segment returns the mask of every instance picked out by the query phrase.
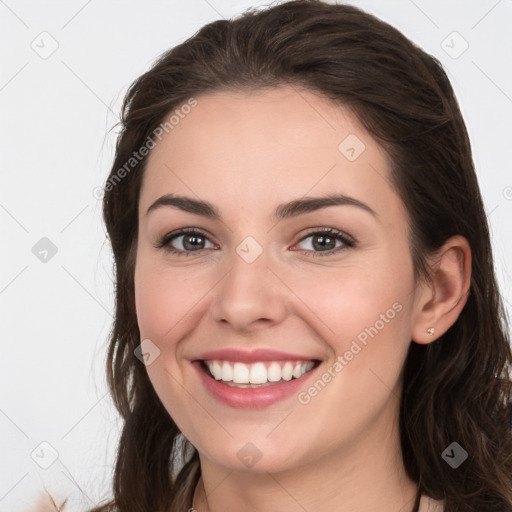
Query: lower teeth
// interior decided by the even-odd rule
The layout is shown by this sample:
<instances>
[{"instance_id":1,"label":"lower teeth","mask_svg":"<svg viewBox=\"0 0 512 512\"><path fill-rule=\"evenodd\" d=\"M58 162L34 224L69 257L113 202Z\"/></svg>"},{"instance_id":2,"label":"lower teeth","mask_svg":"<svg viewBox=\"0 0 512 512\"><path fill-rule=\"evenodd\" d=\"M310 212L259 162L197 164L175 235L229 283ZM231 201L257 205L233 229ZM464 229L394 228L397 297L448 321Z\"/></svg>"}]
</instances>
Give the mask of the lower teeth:
<instances>
[{"instance_id":1,"label":"lower teeth","mask_svg":"<svg viewBox=\"0 0 512 512\"><path fill-rule=\"evenodd\" d=\"M217 382L221 382L231 387L250 388L255 388L271 386L285 382L290 382L283 379L279 380L281 381L273 382L268 382L260 384L242 383L235 383L231 381L224 381L220 380ZM291 380L295 380L294 376Z\"/></svg>"}]
</instances>

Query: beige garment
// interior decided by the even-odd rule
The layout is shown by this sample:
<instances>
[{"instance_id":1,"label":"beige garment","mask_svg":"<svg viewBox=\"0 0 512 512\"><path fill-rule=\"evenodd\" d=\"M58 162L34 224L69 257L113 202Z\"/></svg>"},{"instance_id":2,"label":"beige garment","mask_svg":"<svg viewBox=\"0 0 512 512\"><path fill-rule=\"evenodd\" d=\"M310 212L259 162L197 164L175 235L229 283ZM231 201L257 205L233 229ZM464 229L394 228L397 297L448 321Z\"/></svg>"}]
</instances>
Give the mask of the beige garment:
<instances>
[{"instance_id":1,"label":"beige garment","mask_svg":"<svg viewBox=\"0 0 512 512\"><path fill-rule=\"evenodd\" d=\"M420 501L419 512L444 512L444 505L442 501L435 500L422 494Z\"/></svg>"}]
</instances>

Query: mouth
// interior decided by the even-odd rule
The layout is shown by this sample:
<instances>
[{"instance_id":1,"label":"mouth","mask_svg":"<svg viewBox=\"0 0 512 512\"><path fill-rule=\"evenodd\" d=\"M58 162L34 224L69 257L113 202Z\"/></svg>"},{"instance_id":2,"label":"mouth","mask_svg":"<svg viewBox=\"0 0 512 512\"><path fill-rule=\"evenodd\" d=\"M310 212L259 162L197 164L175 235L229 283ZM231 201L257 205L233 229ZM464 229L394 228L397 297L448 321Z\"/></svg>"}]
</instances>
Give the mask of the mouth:
<instances>
[{"instance_id":1,"label":"mouth","mask_svg":"<svg viewBox=\"0 0 512 512\"><path fill-rule=\"evenodd\" d=\"M309 383L319 371L319 367L324 361L313 356L306 356L302 354L285 352L273 349L261 348L250 351L235 347L212 350L198 354L191 362L205 391L220 404L239 409L261 409L298 395Z\"/></svg>"},{"instance_id":2,"label":"mouth","mask_svg":"<svg viewBox=\"0 0 512 512\"><path fill-rule=\"evenodd\" d=\"M313 370L320 364L319 360L260 361L248 364L244 362L213 359L199 361L201 370L209 377L227 386L242 389L255 389L273 386L277 386L290 381L298 380Z\"/></svg>"}]
</instances>

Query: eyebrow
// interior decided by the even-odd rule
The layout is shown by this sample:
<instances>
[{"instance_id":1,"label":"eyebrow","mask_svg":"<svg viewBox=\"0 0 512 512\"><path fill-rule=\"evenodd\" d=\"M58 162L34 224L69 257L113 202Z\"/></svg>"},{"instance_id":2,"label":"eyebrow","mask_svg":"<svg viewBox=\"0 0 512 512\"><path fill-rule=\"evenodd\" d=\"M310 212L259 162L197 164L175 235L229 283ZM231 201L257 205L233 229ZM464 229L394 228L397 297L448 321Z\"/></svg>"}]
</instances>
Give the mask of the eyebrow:
<instances>
[{"instance_id":1,"label":"eyebrow","mask_svg":"<svg viewBox=\"0 0 512 512\"><path fill-rule=\"evenodd\" d=\"M276 208L273 214L273 220L282 220L294 217L328 207L333 206L344 206L348 205L357 207L369 213L375 217L378 217L377 213L368 205L354 198L341 194L331 194L320 197L313 197L297 199L280 205ZM162 207L168 206L175 207L183 211L194 214L203 216L213 220L221 220L221 215L217 208L208 202L174 194L166 194L157 199L147 210L146 215L153 211Z\"/></svg>"}]
</instances>

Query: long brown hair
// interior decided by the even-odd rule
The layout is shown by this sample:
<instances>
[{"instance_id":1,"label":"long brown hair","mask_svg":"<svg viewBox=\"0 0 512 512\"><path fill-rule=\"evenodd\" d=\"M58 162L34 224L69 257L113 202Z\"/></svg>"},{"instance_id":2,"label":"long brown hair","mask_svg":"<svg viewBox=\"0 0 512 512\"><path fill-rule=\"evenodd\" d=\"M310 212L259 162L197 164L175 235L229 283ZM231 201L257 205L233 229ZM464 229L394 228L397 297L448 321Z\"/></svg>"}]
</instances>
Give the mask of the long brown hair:
<instances>
[{"instance_id":1,"label":"long brown hair","mask_svg":"<svg viewBox=\"0 0 512 512\"><path fill-rule=\"evenodd\" d=\"M261 10L249 10L236 19L211 22L189 39L163 54L151 68L131 85L125 97L114 163L105 187L103 214L114 256L116 307L107 363L108 381L113 400L124 421L113 478L113 500L94 511L145 512L159 510L188 510L200 472L198 453L184 438L155 393L145 368L133 353L141 342L134 305L134 271L138 225L138 201L147 155L126 167L135 152L146 145L173 110L201 95L216 90L242 91L288 84L308 88L352 110L387 153L392 169L392 181L409 212L410 246L417 279L429 276L426 258L454 234L466 237L472 250L472 277L468 301L454 325L435 342L425 345L412 343L405 364L400 416L401 444L406 471L429 497L445 500L445 512L512 512L512 453L511 352L508 329L494 271L488 224L473 165L469 138L452 88L440 62L420 49L395 28L351 5L330 5L319 0L295 0ZM441 454L454 440L468 452L468 459L455 470L444 461Z\"/></svg>"}]
</instances>

